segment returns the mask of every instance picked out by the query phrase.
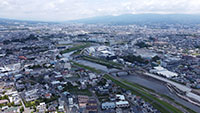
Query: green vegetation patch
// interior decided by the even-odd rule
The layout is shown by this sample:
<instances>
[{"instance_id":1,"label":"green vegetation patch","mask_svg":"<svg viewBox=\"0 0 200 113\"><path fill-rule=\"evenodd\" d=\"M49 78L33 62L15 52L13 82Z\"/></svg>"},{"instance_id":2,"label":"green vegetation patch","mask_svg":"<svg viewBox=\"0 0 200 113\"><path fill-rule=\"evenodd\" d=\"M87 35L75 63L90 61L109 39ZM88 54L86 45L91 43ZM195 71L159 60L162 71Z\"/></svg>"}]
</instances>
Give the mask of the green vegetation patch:
<instances>
[{"instance_id":1,"label":"green vegetation patch","mask_svg":"<svg viewBox=\"0 0 200 113\"><path fill-rule=\"evenodd\" d=\"M149 63L148 60L143 59L141 56L129 55L128 56L124 56L122 57L125 61L132 62L137 62L145 64L148 64Z\"/></svg>"},{"instance_id":2,"label":"green vegetation patch","mask_svg":"<svg viewBox=\"0 0 200 113\"><path fill-rule=\"evenodd\" d=\"M152 46L147 44L144 42L139 42L135 44L137 46L141 48L149 47L153 47Z\"/></svg>"},{"instance_id":3,"label":"green vegetation patch","mask_svg":"<svg viewBox=\"0 0 200 113\"><path fill-rule=\"evenodd\" d=\"M80 55L82 50L83 49L81 49L76 51L71 55L75 56L76 55Z\"/></svg>"},{"instance_id":4,"label":"green vegetation patch","mask_svg":"<svg viewBox=\"0 0 200 113\"><path fill-rule=\"evenodd\" d=\"M75 46L71 48L66 49L60 52L60 54L63 54L68 53L73 51L78 50L91 46L91 44L87 43L85 44L83 44Z\"/></svg>"},{"instance_id":5,"label":"green vegetation patch","mask_svg":"<svg viewBox=\"0 0 200 113\"><path fill-rule=\"evenodd\" d=\"M92 96L92 94L89 90L88 88L84 89L79 89L78 86L74 86L70 83L67 83L67 85L65 85L63 91L67 91L74 94L83 95Z\"/></svg>"},{"instance_id":6,"label":"green vegetation patch","mask_svg":"<svg viewBox=\"0 0 200 113\"><path fill-rule=\"evenodd\" d=\"M121 66L121 64L110 61L102 59L91 57L87 56L83 56L85 57L81 57L85 60L86 60L97 63L98 64L100 64L108 67L109 68L116 68L121 69L122 64Z\"/></svg>"}]
</instances>

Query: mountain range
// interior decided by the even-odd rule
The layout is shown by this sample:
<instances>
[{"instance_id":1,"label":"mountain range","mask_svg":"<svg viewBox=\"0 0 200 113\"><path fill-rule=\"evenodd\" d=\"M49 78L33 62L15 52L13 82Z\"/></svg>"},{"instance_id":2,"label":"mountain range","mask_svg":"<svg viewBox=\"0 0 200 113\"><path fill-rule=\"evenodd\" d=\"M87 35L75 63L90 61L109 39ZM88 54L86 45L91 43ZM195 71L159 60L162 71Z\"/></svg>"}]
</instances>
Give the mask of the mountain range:
<instances>
[{"instance_id":1,"label":"mountain range","mask_svg":"<svg viewBox=\"0 0 200 113\"><path fill-rule=\"evenodd\" d=\"M28 21L13 19L8 19L0 18L0 24L10 23L17 22L25 22L33 24L40 23L77 23L94 24L200 24L200 14L123 14L125 15L113 16L103 16L87 18L82 19L74 20L59 22L54 22L36 21Z\"/></svg>"},{"instance_id":2,"label":"mountain range","mask_svg":"<svg viewBox=\"0 0 200 113\"><path fill-rule=\"evenodd\" d=\"M69 21L66 22L75 23L80 23L95 24L99 23L100 24L144 24L161 23L176 24L174 23L183 24L200 24L200 15L198 14L123 14L125 15L113 16L107 16L95 17L82 19Z\"/></svg>"}]
</instances>

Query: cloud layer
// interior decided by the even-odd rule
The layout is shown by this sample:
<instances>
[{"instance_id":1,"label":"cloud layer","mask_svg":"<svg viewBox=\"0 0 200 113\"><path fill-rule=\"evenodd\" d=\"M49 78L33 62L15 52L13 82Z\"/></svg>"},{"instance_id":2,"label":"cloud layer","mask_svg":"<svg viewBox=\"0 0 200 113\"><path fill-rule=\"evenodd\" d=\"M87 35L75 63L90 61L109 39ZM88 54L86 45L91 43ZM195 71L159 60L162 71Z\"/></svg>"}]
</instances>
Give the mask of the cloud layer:
<instances>
[{"instance_id":1,"label":"cloud layer","mask_svg":"<svg viewBox=\"0 0 200 113\"><path fill-rule=\"evenodd\" d=\"M63 21L84 18L96 16L111 15L129 14L130 13L134 14L143 13L159 13L166 14L177 13L196 14L200 14L200 0L0 0L0 18L10 18L30 20L34 20L55 21Z\"/></svg>"}]
</instances>

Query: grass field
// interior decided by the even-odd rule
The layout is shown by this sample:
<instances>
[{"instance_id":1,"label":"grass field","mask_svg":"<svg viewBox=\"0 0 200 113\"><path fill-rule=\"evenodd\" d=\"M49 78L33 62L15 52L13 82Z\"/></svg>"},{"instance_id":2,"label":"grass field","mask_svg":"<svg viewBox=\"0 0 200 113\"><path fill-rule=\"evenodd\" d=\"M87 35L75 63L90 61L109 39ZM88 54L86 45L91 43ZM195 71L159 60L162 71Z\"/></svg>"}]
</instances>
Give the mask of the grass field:
<instances>
[{"instance_id":1,"label":"grass field","mask_svg":"<svg viewBox=\"0 0 200 113\"><path fill-rule=\"evenodd\" d=\"M66 49L60 52L60 54L63 54L68 53L73 51L82 49L90 46L90 44L88 43L85 44L77 45L73 47Z\"/></svg>"},{"instance_id":2,"label":"grass field","mask_svg":"<svg viewBox=\"0 0 200 113\"><path fill-rule=\"evenodd\" d=\"M85 56L81 58L83 58L83 59L91 62L95 62L95 63L103 65L108 67L109 68L114 68L121 69L122 64L121 66L121 64L106 60L101 59L88 56Z\"/></svg>"}]
</instances>

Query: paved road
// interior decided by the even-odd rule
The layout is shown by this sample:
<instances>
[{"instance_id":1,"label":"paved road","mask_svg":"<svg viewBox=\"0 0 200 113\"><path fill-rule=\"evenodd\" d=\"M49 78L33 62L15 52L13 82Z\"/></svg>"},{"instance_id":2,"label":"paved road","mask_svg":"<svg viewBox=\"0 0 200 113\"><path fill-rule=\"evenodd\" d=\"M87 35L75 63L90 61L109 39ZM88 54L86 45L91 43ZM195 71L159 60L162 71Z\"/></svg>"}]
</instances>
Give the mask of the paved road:
<instances>
[{"instance_id":1,"label":"paved road","mask_svg":"<svg viewBox=\"0 0 200 113\"><path fill-rule=\"evenodd\" d=\"M21 99L22 106L24 107L24 113L31 113L34 110L26 107L23 101L22 101L22 99ZM21 98L21 97L20 97Z\"/></svg>"}]
</instances>

